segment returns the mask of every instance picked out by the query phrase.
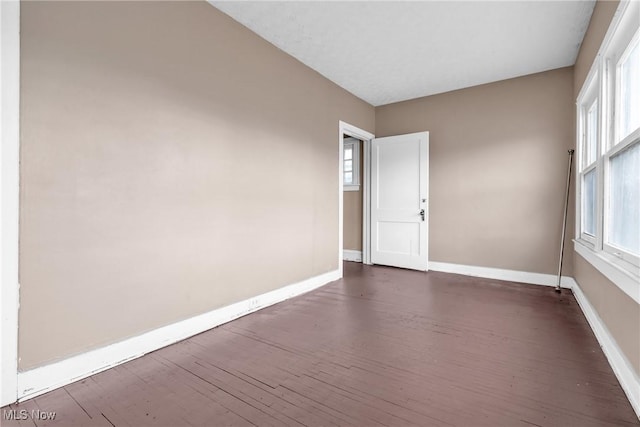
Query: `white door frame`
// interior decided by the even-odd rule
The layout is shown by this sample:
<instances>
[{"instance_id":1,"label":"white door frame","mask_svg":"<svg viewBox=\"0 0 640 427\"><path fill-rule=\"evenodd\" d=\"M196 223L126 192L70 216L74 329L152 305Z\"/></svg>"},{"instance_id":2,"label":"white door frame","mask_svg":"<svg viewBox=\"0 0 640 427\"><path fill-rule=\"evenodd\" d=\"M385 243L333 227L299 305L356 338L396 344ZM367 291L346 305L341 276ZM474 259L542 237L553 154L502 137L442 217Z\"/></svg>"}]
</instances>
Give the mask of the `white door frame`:
<instances>
[{"instance_id":1,"label":"white door frame","mask_svg":"<svg viewBox=\"0 0 640 427\"><path fill-rule=\"evenodd\" d=\"M343 277L343 233L344 229L343 216L344 212L343 199L343 188L344 190L343 175L344 135L347 135L362 141L363 165L363 182L360 184L363 192L363 232L362 255L362 262L366 264L370 264L370 215L369 207L370 193L370 142L375 136L371 133L342 121L339 121L339 206L339 235L338 262L339 276Z\"/></svg>"},{"instance_id":2,"label":"white door frame","mask_svg":"<svg viewBox=\"0 0 640 427\"><path fill-rule=\"evenodd\" d=\"M0 149L0 186L1 190L0 207L0 278L1 282L0 293L0 315L1 321L0 342L1 384L0 407L16 402L18 397L17 386L18 362L18 318L19 296L18 268L19 264L19 160L20 142L19 137L20 75L20 3L16 0L0 0L0 21L1 25L0 42L0 83L1 99L0 110L2 143Z\"/></svg>"}]
</instances>

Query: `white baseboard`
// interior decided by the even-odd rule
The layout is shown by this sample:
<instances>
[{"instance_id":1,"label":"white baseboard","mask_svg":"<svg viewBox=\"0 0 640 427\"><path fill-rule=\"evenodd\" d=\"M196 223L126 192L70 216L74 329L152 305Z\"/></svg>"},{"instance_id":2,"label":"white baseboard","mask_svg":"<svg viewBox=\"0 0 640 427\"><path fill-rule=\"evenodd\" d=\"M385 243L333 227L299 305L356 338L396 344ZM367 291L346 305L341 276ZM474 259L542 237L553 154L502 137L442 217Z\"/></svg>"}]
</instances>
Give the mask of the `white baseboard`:
<instances>
[{"instance_id":1,"label":"white baseboard","mask_svg":"<svg viewBox=\"0 0 640 427\"><path fill-rule=\"evenodd\" d=\"M18 399L22 401L97 373L225 323L260 309L312 290L340 278L339 271L335 270L210 312L170 325L155 330L127 340L69 358L62 361L24 372L18 373ZM562 276L561 285L567 289L572 289L574 295L635 412L640 419L640 379L597 313L573 278ZM558 278L554 275L436 262L429 262L430 270L501 280L548 286L555 286ZM345 250L344 260L349 260L350 252L358 252ZM361 257L354 256L355 260L361 261Z\"/></svg>"},{"instance_id":2,"label":"white baseboard","mask_svg":"<svg viewBox=\"0 0 640 427\"><path fill-rule=\"evenodd\" d=\"M225 323L260 309L310 291L340 278L339 271L335 270L288 286L181 321L108 346L90 351L64 360L23 372L18 372L18 400L23 401L118 365Z\"/></svg>"},{"instance_id":3,"label":"white baseboard","mask_svg":"<svg viewBox=\"0 0 640 427\"><path fill-rule=\"evenodd\" d=\"M572 289L575 297L595 335L607 359L630 402L638 418L640 418L640 378L620 348L604 323L588 300L577 282L573 281Z\"/></svg>"},{"instance_id":4,"label":"white baseboard","mask_svg":"<svg viewBox=\"0 0 640 427\"><path fill-rule=\"evenodd\" d=\"M547 286L556 286L558 277L554 275L502 269L455 264L430 261L428 265L429 270L443 272L500 280ZM569 289L573 282L573 278L566 276L561 276L561 286Z\"/></svg>"},{"instance_id":5,"label":"white baseboard","mask_svg":"<svg viewBox=\"0 0 640 427\"><path fill-rule=\"evenodd\" d=\"M362 262L362 251L344 249L343 252L343 258L345 261Z\"/></svg>"}]
</instances>

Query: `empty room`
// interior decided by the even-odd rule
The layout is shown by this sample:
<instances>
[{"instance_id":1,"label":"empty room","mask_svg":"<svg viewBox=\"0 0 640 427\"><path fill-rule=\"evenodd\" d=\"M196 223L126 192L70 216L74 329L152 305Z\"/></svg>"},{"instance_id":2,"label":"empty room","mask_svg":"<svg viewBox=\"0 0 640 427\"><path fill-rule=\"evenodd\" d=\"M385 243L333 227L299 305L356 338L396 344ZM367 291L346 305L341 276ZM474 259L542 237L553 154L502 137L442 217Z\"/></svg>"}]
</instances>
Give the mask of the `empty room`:
<instances>
[{"instance_id":1,"label":"empty room","mask_svg":"<svg viewBox=\"0 0 640 427\"><path fill-rule=\"evenodd\" d=\"M0 392L1 426L580 426L640 426L640 1L246 1L0 1L1 192Z\"/></svg>"}]
</instances>

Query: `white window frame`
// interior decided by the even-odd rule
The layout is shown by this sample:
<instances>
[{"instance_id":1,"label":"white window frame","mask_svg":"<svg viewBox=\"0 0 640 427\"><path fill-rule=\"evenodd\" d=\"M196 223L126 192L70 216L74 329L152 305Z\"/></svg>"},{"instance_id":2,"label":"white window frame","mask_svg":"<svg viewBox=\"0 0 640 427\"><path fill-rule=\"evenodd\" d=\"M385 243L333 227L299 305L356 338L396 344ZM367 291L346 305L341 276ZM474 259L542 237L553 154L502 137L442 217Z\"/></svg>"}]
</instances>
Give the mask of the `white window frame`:
<instances>
[{"instance_id":1,"label":"white window frame","mask_svg":"<svg viewBox=\"0 0 640 427\"><path fill-rule=\"evenodd\" d=\"M603 235L602 250L619 259L622 267L627 266L631 268L636 268L640 267L640 256L632 253L622 248L612 245L607 242L609 218L608 219L609 212L605 209L603 212ZM603 162L605 166L605 176L608 178L611 157L615 157L615 155L629 148L633 145L640 144L640 128L629 135L633 138L627 138L613 147L603 155ZM604 202L608 201L608 188L607 190L606 184L604 190L605 194ZM604 180L607 185L608 179Z\"/></svg>"},{"instance_id":2,"label":"white window frame","mask_svg":"<svg viewBox=\"0 0 640 427\"><path fill-rule=\"evenodd\" d=\"M599 153L599 143L601 139L599 135L603 127L601 121L602 114L600 114L602 107L600 90L600 73L596 71L594 75L590 75L585 86L586 89L578 101L578 119L577 166L578 176L577 180L578 196L579 202L577 208L578 217L577 226L577 237L592 249L598 246L597 238L600 234L598 213L600 210L599 201L600 201L598 184L601 180L599 174L602 169L601 160ZM583 205L582 190L584 176L591 171L595 171L596 177L596 216L595 221L596 227L594 236L584 232L584 216L582 211ZM594 104L596 104L597 112L597 122L595 156L595 160L591 163L587 163L586 155L587 135L587 118L590 111Z\"/></svg>"},{"instance_id":3,"label":"white window frame","mask_svg":"<svg viewBox=\"0 0 640 427\"><path fill-rule=\"evenodd\" d=\"M609 170L611 158L634 145L640 143L640 127L624 138L619 138L620 130L619 121L620 115L616 113L620 110L620 65L628 55L631 49L638 41L640 30L636 28L632 36L628 34L631 30L622 27L619 36L612 39L606 51L606 55L603 62L607 75L608 81L605 89L609 89L608 104L612 111L602 119L607 120L607 127L610 131L602 134L603 149L602 162L604 167L603 194L604 203L608 204L609 196L608 192ZM607 243L609 211L603 208L603 215L602 250L619 259L623 268L630 264L636 267L640 267L640 259L638 255Z\"/></svg>"},{"instance_id":4,"label":"white window frame","mask_svg":"<svg viewBox=\"0 0 640 427\"><path fill-rule=\"evenodd\" d=\"M619 66L640 36L640 9L639 2L623 0L620 4L605 38L577 99L576 144L577 151L576 186L576 195L575 250L635 301L640 303L640 256L607 243L609 166L612 157L636 144L640 144L640 129L636 129L629 135L618 141L619 125L616 113L620 107L619 93L620 89ZM596 171L597 188L596 195L596 236L591 236L583 232L582 191L582 177L594 167ZM598 126L597 157L595 163L586 166L583 161L586 139L585 129L588 110L596 98L598 102Z\"/></svg>"},{"instance_id":5,"label":"white window frame","mask_svg":"<svg viewBox=\"0 0 640 427\"><path fill-rule=\"evenodd\" d=\"M353 179L351 184L345 184L343 190L346 191L360 191L360 140L350 137L344 139L343 152L350 148L352 149L352 167ZM345 160L343 156L343 162L347 162ZM344 170L344 163L343 164L343 172Z\"/></svg>"}]
</instances>

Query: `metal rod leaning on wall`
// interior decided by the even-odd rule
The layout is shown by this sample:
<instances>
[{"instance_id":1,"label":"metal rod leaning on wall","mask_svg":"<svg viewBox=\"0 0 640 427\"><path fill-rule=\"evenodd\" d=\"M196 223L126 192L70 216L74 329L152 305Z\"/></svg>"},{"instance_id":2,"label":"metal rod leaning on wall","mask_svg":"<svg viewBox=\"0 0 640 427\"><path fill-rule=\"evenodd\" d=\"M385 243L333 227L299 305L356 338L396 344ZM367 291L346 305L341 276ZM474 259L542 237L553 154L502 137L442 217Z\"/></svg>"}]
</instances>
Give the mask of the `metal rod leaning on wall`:
<instances>
[{"instance_id":1,"label":"metal rod leaning on wall","mask_svg":"<svg viewBox=\"0 0 640 427\"><path fill-rule=\"evenodd\" d=\"M557 283L555 290L557 293L561 293L561 276L563 261L564 246L566 230L566 225L567 219L571 177L572 165L574 150L568 150L569 157L566 188L562 232L560 246L559 264L558 268Z\"/></svg>"}]
</instances>

